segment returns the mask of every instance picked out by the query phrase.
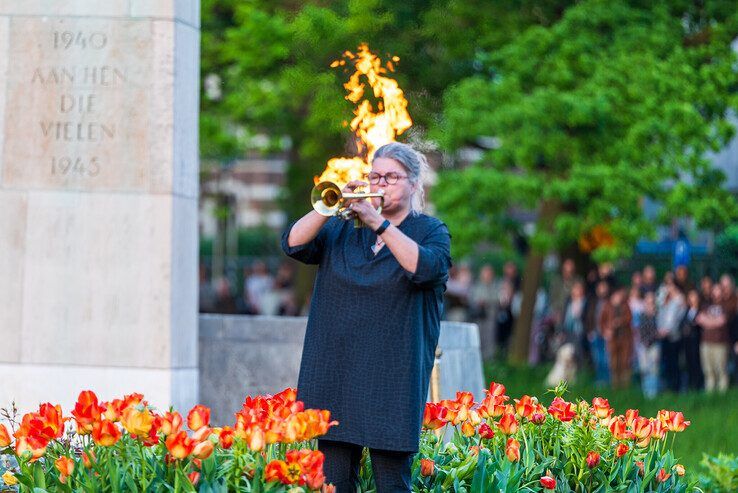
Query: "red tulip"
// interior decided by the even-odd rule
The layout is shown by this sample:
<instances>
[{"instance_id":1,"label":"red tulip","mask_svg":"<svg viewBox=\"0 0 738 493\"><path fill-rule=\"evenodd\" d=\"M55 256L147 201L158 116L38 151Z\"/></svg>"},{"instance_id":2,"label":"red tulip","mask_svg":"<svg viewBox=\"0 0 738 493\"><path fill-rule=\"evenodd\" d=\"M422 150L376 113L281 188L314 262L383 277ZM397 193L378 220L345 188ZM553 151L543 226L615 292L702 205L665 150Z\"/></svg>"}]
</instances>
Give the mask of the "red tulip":
<instances>
[{"instance_id":1,"label":"red tulip","mask_svg":"<svg viewBox=\"0 0 738 493\"><path fill-rule=\"evenodd\" d=\"M199 481L200 477L200 473L195 471L194 471L190 473L189 473L187 477L192 485L195 486Z\"/></svg>"},{"instance_id":2,"label":"red tulip","mask_svg":"<svg viewBox=\"0 0 738 493\"><path fill-rule=\"evenodd\" d=\"M515 411L517 415L523 418L528 418L532 415L535 410L535 401L531 397L527 395L523 395L520 399L515 399Z\"/></svg>"},{"instance_id":3,"label":"red tulip","mask_svg":"<svg viewBox=\"0 0 738 493\"><path fill-rule=\"evenodd\" d=\"M664 482L670 478L671 474L670 473L666 473L665 469L661 468L659 472L656 477L656 479L660 482Z\"/></svg>"},{"instance_id":4,"label":"red tulip","mask_svg":"<svg viewBox=\"0 0 738 493\"><path fill-rule=\"evenodd\" d=\"M587 456L586 458L586 462L587 466L591 469L595 468L600 462L600 454L594 451L590 451Z\"/></svg>"},{"instance_id":5,"label":"red tulip","mask_svg":"<svg viewBox=\"0 0 738 493\"><path fill-rule=\"evenodd\" d=\"M628 445L624 443L620 443L616 448L616 456L619 458L623 456L629 451L629 447Z\"/></svg>"},{"instance_id":6,"label":"red tulip","mask_svg":"<svg viewBox=\"0 0 738 493\"><path fill-rule=\"evenodd\" d=\"M121 436L121 431L114 423L105 419L94 423L92 431L92 438L97 445L104 446L111 446L119 440Z\"/></svg>"},{"instance_id":7,"label":"red tulip","mask_svg":"<svg viewBox=\"0 0 738 493\"><path fill-rule=\"evenodd\" d=\"M541 477L540 482L544 489L553 490L556 488L556 481L553 477L549 476L545 476Z\"/></svg>"},{"instance_id":8,"label":"red tulip","mask_svg":"<svg viewBox=\"0 0 738 493\"><path fill-rule=\"evenodd\" d=\"M74 410L70 413L73 415L77 425L77 431L79 435L85 435L91 433L93 428L94 423L100 420L101 416L105 409L99 405L97 395L89 390L81 392L75 405Z\"/></svg>"},{"instance_id":9,"label":"red tulip","mask_svg":"<svg viewBox=\"0 0 738 493\"><path fill-rule=\"evenodd\" d=\"M228 426L224 426L221 430L219 434L219 438L220 446L224 449L228 449L232 446L234 439L234 432L232 428Z\"/></svg>"},{"instance_id":10,"label":"red tulip","mask_svg":"<svg viewBox=\"0 0 738 493\"><path fill-rule=\"evenodd\" d=\"M492 439L495 435L494 431L487 423L483 423L479 428L478 431L481 437L485 439Z\"/></svg>"},{"instance_id":11,"label":"red tulip","mask_svg":"<svg viewBox=\"0 0 738 493\"><path fill-rule=\"evenodd\" d=\"M420 460L421 470L421 475L425 477L433 476L434 470L435 464L433 460L428 458L424 458Z\"/></svg>"}]
</instances>

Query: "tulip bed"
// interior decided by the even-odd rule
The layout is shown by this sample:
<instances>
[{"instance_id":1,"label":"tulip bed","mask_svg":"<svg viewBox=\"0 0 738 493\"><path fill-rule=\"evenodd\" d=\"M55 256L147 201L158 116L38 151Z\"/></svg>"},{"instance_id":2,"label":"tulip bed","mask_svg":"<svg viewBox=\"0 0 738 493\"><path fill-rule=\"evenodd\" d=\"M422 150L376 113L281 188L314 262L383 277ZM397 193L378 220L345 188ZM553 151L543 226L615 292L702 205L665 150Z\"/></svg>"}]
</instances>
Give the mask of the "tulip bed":
<instances>
[{"instance_id":1,"label":"tulip bed","mask_svg":"<svg viewBox=\"0 0 738 493\"><path fill-rule=\"evenodd\" d=\"M273 396L247 397L233 427L210 428L210 409L199 405L190 410L185 421L179 413L172 410L159 414L138 393L108 402L100 402L92 391L82 391L70 416L64 416L60 407L48 403L40 405L38 411L25 414L18 423L11 413L5 412L11 429L0 423L0 490L40 493L46 491L103 493L108 492L284 492L331 491L330 486L324 484L322 453L309 447L315 437L325 434L336 422L330 420L330 411L304 409L293 388Z\"/></svg>"},{"instance_id":2,"label":"tulip bed","mask_svg":"<svg viewBox=\"0 0 738 493\"><path fill-rule=\"evenodd\" d=\"M612 491L635 492L676 492L693 491L696 486L685 477L685 471L670 451L675 435L685 430L690 424L680 412L662 410L653 418L640 416L637 410L629 409L622 415L616 415L606 399L597 397L590 401L567 402L563 398L565 386L558 387L548 408L534 397L526 396L512 400L506 395L504 386L493 382L480 403L475 403L471 393L458 391L456 399L426 404L424 418L424 430L413 472L414 490L435 492L454 491L550 492L554 491L599 492ZM453 433L453 439L446 443L438 437Z\"/></svg>"},{"instance_id":3,"label":"tulip bed","mask_svg":"<svg viewBox=\"0 0 738 493\"><path fill-rule=\"evenodd\" d=\"M101 403L92 391L82 391L70 416L64 416L60 407L47 403L18 420L6 412L9 428L0 423L0 491L42 492L47 491L80 492L290 492L334 491L323 476L323 455L314 449L315 439L337 424L326 410L305 409L292 388L273 396L247 397L233 427L210 428L210 410L198 404L184 417L174 410L158 413L138 393ZM412 465L413 490L419 492L554 492L606 492L684 492L696 489L671 451L675 437L690 425L680 412L662 410L653 419L641 416L632 408L619 416L604 398L566 402L564 385L554 389L555 396L546 408L536 397L508 398L504 386L493 382L478 404L470 392L458 392L456 399L426 404L419 451ZM372 491L371 466L365 453L360 476L361 491Z\"/></svg>"}]
</instances>

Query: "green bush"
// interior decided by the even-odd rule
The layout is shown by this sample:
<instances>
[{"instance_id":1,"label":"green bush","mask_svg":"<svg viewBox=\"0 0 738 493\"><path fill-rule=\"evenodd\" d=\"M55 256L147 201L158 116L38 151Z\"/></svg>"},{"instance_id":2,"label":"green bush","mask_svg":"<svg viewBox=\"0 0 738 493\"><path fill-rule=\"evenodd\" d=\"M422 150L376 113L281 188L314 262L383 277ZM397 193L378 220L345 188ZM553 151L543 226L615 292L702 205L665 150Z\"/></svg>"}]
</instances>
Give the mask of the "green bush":
<instances>
[{"instance_id":1,"label":"green bush","mask_svg":"<svg viewBox=\"0 0 738 493\"><path fill-rule=\"evenodd\" d=\"M701 465L705 471L700 477L700 482L705 493L717 493L738 491L738 457L731 455L722 453L717 456L704 455Z\"/></svg>"}]
</instances>

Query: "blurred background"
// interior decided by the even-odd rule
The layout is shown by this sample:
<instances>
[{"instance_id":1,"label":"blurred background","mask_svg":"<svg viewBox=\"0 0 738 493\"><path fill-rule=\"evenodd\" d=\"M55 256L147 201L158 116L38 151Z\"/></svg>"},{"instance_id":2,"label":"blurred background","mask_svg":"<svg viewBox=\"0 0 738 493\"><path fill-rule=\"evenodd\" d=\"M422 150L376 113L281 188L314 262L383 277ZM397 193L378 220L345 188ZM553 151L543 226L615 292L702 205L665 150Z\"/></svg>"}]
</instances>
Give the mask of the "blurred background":
<instances>
[{"instance_id":1,"label":"blurred background","mask_svg":"<svg viewBox=\"0 0 738 493\"><path fill-rule=\"evenodd\" d=\"M694 425L676 444L687 465L699 463L702 453L738 452L736 420L724 420L738 405L738 299L734 280L738 272L738 144L735 136L738 102L738 16L734 1L503 1L448 0L389 2L380 0L316 1L202 0L200 151L200 312L291 316L307 314L314 271L291 262L280 252L279 237L288 224L310 210L309 192L331 158L365 153L351 124L359 109L344 93L355 66L342 55L366 43L404 93L412 124L397 137L425 152L433 171L426 181L428 212L444 220L451 230L454 265L446 292L445 319L478 323L487 379L504 383L512 395L543 395L560 374L571 381L572 398L605 395L618 410L633 407L650 416L662 408L681 409Z\"/></svg>"}]
</instances>

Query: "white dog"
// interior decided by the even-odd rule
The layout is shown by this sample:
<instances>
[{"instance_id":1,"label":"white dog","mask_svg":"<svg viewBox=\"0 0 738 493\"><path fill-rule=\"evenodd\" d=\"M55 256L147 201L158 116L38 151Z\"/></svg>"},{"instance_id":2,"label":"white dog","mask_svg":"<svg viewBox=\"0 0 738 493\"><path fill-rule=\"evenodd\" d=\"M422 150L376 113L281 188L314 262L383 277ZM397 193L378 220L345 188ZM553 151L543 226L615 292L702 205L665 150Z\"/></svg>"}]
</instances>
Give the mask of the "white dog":
<instances>
[{"instance_id":1,"label":"white dog","mask_svg":"<svg viewBox=\"0 0 738 493\"><path fill-rule=\"evenodd\" d=\"M546 377L546 384L550 387L556 387L561 381L574 382L576 375L577 365L575 359L575 347L573 343L564 343L558 350L556 354L556 360L553 367Z\"/></svg>"}]
</instances>

